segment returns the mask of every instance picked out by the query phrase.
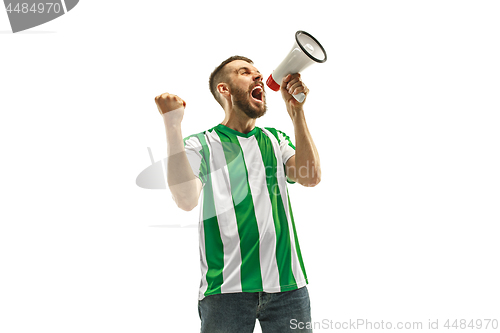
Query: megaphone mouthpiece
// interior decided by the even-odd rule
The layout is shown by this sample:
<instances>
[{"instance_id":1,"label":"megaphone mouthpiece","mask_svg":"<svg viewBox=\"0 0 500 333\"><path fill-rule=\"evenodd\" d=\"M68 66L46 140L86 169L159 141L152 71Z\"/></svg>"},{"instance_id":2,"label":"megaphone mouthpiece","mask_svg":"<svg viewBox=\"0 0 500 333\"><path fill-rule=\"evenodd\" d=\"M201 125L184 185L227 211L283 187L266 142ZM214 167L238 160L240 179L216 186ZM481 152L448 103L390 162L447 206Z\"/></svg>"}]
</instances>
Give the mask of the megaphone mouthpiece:
<instances>
[{"instance_id":1,"label":"megaphone mouthpiece","mask_svg":"<svg viewBox=\"0 0 500 333\"><path fill-rule=\"evenodd\" d=\"M266 82L266 85L271 89L274 91L279 91L280 87L280 83L279 85L273 78L272 73L268 78Z\"/></svg>"}]
</instances>

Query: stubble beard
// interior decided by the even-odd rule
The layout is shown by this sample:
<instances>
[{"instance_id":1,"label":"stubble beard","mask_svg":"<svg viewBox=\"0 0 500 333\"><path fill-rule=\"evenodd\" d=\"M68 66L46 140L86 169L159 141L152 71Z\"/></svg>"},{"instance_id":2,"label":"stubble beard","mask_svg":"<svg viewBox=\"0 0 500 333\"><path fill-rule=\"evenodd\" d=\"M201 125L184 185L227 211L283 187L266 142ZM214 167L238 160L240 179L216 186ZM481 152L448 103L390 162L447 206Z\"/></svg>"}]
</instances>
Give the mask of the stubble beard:
<instances>
[{"instance_id":1,"label":"stubble beard","mask_svg":"<svg viewBox=\"0 0 500 333\"><path fill-rule=\"evenodd\" d=\"M250 119L256 119L261 117L267 112L267 106L264 98L260 108L250 104L249 100L251 91L255 87L253 87L247 91L244 91L234 86L230 87L233 92L232 96L233 102L236 108L240 110L247 115Z\"/></svg>"}]
</instances>

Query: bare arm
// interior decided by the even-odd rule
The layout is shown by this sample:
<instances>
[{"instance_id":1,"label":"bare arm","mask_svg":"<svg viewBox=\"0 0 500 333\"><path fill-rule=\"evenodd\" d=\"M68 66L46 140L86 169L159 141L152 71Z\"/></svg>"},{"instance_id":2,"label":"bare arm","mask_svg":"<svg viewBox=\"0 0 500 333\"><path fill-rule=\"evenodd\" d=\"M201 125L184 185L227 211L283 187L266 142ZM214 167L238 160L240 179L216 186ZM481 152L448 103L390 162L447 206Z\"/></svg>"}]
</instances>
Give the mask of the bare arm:
<instances>
[{"instance_id":1,"label":"bare arm","mask_svg":"<svg viewBox=\"0 0 500 333\"><path fill-rule=\"evenodd\" d=\"M200 180L194 175L190 165L185 151L181 127L181 123L183 116L186 103L177 96L166 93L155 98L158 109L163 118L166 130L168 163L167 164L167 182L173 198L178 207L186 211L190 211L197 206L202 184Z\"/></svg>"},{"instance_id":2,"label":"bare arm","mask_svg":"<svg viewBox=\"0 0 500 333\"><path fill-rule=\"evenodd\" d=\"M293 98L293 95L302 92L307 96L309 91L300 79L300 74L293 74L284 78L281 87L281 91L287 107L287 110L293 122L295 134L296 145L296 154L289 159L286 164L287 176L292 180L302 185L311 187L317 185L321 179L321 172L319 155L311 135L307 126L303 108L304 100L301 104Z\"/></svg>"}]
</instances>

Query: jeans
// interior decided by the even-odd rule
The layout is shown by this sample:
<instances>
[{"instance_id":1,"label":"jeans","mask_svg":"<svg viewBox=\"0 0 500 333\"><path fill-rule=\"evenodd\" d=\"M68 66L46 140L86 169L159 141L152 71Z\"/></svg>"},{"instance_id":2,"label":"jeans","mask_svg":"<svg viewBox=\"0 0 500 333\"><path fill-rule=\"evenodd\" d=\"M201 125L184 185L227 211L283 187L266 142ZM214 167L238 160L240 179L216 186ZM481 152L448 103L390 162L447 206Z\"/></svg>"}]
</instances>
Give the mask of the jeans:
<instances>
[{"instance_id":1,"label":"jeans","mask_svg":"<svg viewBox=\"0 0 500 333\"><path fill-rule=\"evenodd\" d=\"M258 319L263 333L308 332L313 332L309 329L299 329L298 322L304 322L300 327L304 327L306 323L311 322L309 295L306 286L295 290L275 293L259 292L247 292L210 295L198 302L198 310L201 321L201 333L249 333L253 332L256 320Z\"/></svg>"}]
</instances>

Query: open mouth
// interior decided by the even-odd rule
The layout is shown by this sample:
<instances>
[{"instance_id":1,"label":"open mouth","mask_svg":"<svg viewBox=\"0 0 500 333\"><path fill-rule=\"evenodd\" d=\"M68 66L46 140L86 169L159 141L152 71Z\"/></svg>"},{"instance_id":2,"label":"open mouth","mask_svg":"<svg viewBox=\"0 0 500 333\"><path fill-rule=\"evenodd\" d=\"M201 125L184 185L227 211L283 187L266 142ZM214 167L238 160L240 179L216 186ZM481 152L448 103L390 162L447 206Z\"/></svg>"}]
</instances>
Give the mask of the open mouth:
<instances>
[{"instance_id":1,"label":"open mouth","mask_svg":"<svg viewBox=\"0 0 500 333\"><path fill-rule=\"evenodd\" d=\"M252 98L258 102L262 103L263 102L264 92L263 88L259 85L258 85L252 89L251 94Z\"/></svg>"}]
</instances>

